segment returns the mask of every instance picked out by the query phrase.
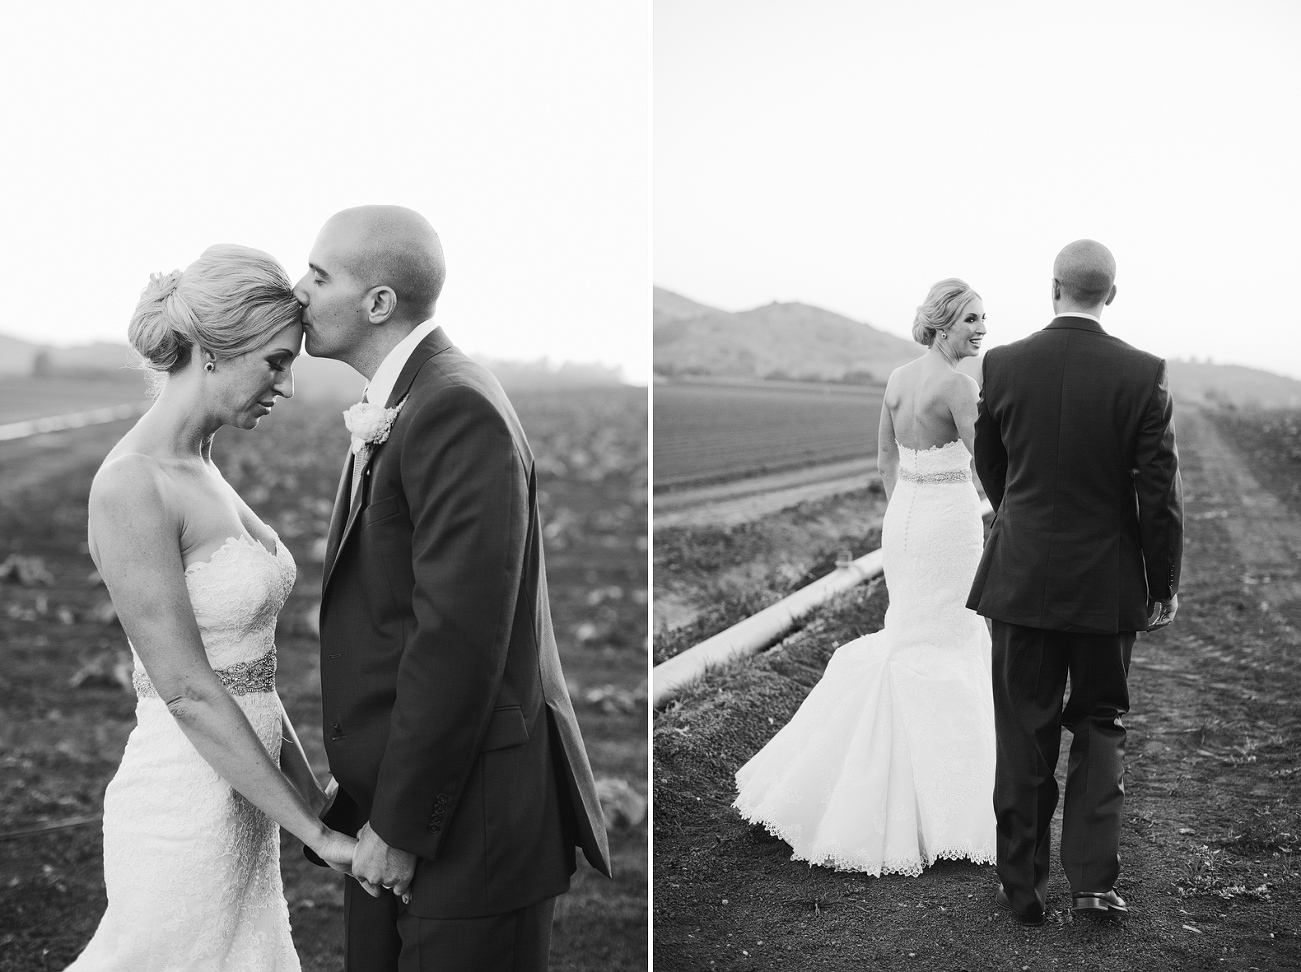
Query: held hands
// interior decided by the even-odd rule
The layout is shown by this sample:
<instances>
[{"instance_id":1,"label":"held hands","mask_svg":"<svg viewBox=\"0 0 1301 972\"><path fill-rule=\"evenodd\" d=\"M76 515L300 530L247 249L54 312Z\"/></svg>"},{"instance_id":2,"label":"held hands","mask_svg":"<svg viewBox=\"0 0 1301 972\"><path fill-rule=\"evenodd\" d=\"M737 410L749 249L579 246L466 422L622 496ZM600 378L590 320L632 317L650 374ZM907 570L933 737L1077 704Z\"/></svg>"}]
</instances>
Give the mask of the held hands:
<instances>
[{"instance_id":1,"label":"held hands","mask_svg":"<svg viewBox=\"0 0 1301 972\"><path fill-rule=\"evenodd\" d=\"M312 847L313 851L333 869L348 875L353 875L354 859L358 841L342 833L326 828L324 836Z\"/></svg>"},{"instance_id":2,"label":"held hands","mask_svg":"<svg viewBox=\"0 0 1301 972\"><path fill-rule=\"evenodd\" d=\"M410 886L415 872L416 858L414 854L387 845L371 828L368 821L358 833L358 841L352 864L351 874L371 896L378 897L383 889L389 889L406 903L410 901Z\"/></svg>"},{"instance_id":3,"label":"held hands","mask_svg":"<svg viewBox=\"0 0 1301 972\"><path fill-rule=\"evenodd\" d=\"M1176 593L1168 600L1156 600L1149 598L1148 603L1149 622L1146 630L1151 631L1165 626L1172 622L1177 612L1178 606L1178 597Z\"/></svg>"}]
</instances>

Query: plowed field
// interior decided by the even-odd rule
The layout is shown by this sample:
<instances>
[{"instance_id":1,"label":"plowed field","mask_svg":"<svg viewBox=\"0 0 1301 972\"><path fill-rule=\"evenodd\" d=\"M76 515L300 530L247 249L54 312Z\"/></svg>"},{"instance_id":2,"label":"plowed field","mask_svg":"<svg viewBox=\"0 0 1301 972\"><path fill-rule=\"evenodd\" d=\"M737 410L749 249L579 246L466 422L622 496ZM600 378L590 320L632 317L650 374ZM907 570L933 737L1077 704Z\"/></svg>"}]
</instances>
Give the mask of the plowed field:
<instances>
[{"instance_id":1,"label":"plowed field","mask_svg":"<svg viewBox=\"0 0 1301 972\"><path fill-rule=\"evenodd\" d=\"M127 647L122 629L103 612L108 598L95 577L85 543L87 490L98 463L129 422L0 443L0 565L19 555L29 569L0 575L0 971L63 970L91 937L105 906L98 821L105 786L115 770L134 720L134 695L116 680L113 669ZM595 774L625 782L646 796L646 390L633 388L512 395L537 458L552 607L565 670ZM321 741L318 646L310 621L319 593L324 536L347 440L339 408L284 402L253 432L224 429L217 437L215 455L227 478L284 540L298 564L298 578L277 630L279 690L319 774L325 771ZM581 863L571 890L557 906L552 968L572 970L645 969L647 941L647 824L613 828L614 882ZM296 946L307 971L339 969L342 934L342 878L307 863L295 838L283 839L282 867ZM75 826L6 838L16 831L69 822Z\"/></svg>"},{"instance_id":2,"label":"plowed field","mask_svg":"<svg viewBox=\"0 0 1301 972\"><path fill-rule=\"evenodd\" d=\"M656 491L746 477L807 465L875 456L883 387L772 382L701 381L658 383L654 388L654 454Z\"/></svg>"}]
</instances>

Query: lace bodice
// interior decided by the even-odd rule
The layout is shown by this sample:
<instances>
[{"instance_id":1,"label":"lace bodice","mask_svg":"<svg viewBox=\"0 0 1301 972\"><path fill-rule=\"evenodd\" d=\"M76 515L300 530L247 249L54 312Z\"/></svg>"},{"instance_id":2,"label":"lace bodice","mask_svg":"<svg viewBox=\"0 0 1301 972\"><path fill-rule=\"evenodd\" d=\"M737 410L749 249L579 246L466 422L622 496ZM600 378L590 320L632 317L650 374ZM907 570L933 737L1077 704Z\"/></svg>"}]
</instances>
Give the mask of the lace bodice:
<instances>
[{"instance_id":1,"label":"lace bodice","mask_svg":"<svg viewBox=\"0 0 1301 972\"><path fill-rule=\"evenodd\" d=\"M186 570L186 582L209 660L215 668L223 668L238 662L252 661L274 647L274 636L277 617L295 583L296 568L292 558L277 536L274 555L252 537L242 535L228 539L207 561L191 564Z\"/></svg>"},{"instance_id":2,"label":"lace bodice","mask_svg":"<svg viewBox=\"0 0 1301 972\"><path fill-rule=\"evenodd\" d=\"M227 539L208 560L189 565L184 576L209 663L235 695L250 684L241 672L262 672L257 690L268 691L265 674L275 675L274 637L277 617L293 587L296 576L295 562L277 536L274 555L252 537L242 535ZM137 692L143 696L153 692L133 645Z\"/></svg>"},{"instance_id":3,"label":"lace bodice","mask_svg":"<svg viewBox=\"0 0 1301 972\"><path fill-rule=\"evenodd\" d=\"M902 480L923 484L970 482L970 465L972 457L962 440L959 439L923 450L914 450L896 441L900 457L899 475Z\"/></svg>"}]
</instances>

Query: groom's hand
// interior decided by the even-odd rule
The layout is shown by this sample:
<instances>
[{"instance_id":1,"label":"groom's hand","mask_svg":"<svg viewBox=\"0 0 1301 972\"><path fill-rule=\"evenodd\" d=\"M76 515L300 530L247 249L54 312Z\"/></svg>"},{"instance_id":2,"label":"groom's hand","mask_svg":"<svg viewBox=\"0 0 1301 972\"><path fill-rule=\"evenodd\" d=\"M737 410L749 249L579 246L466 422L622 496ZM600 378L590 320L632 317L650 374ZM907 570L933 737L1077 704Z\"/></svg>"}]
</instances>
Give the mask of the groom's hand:
<instances>
[{"instance_id":1,"label":"groom's hand","mask_svg":"<svg viewBox=\"0 0 1301 972\"><path fill-rule=\"evenodd\" d=\"M352 874L369 894L377 898L384 889L389 889L405 902L410 900L410 886L415 872L416 858L414 854L389 846L375 833L367 821L357 835L358 843L353 859Z\"/></svg>"},{"instance_id":2,"label":"groom's hand","mask_svg":"<svg viewBox=\"0 0 1301 972\"><path fill-rule=\"evenodd\" d=\"M1159 600L1149 599L1148 606L1149 620L1147 630L1151 631L1165 626L1172 622L1178 609L1178 598L1176 593L1168 600Z\"/></svg>"}]
</instances>

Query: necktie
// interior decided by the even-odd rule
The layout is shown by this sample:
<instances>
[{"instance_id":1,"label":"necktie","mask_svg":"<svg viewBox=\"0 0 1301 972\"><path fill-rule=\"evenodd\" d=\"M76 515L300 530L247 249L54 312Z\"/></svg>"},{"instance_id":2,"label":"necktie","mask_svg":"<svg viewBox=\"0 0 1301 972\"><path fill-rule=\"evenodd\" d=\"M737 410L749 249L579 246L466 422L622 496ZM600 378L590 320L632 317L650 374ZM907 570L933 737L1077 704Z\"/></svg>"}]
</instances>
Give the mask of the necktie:
<instances>
[{"instance_id":1,"label":"necktie","mask_svg":"<svg viewBox=\"0 0 1301 972\"><path fill-rule=\"evenodd\" d=\"M355 455L353 461L353 473L351 482L350 501L350 507L354 503L371 449L370 443L365 443Z\"/></svg>"}]
</instances>

